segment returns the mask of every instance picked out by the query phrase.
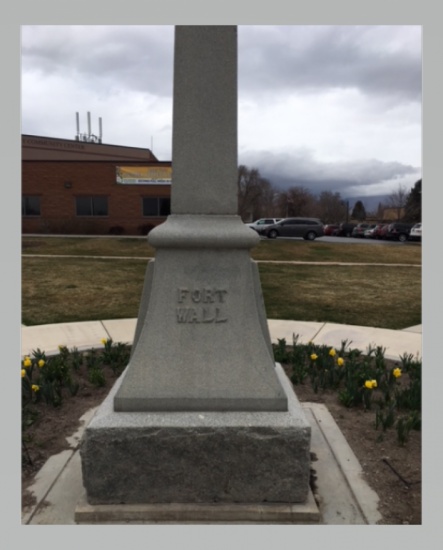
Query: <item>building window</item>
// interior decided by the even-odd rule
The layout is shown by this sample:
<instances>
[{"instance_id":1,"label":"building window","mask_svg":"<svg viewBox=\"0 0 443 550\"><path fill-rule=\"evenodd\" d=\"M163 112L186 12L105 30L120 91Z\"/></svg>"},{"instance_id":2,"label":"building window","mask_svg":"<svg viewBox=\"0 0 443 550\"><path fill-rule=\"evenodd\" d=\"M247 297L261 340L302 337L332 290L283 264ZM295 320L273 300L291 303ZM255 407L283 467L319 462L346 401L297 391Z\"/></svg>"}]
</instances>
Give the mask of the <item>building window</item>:
<instances>
[{"instance_id":1,"label":"building window","mask_svg":"<svg viewBox=\"0 0 443 550\"><path fill-rule=\"evenodd\" d=\"M76 197L76 216L108 216L108 198L101 196L84 196L82 197Z\"/></svg>"},{"instance_id":2,"label":"building window","mask_svg":"<svg viewBox=\"0 0 443 550\"><path fill-rule=\"evenodd\" d=\"M170 214L170 198L156 197L152 197L146 198L146 197L142 199L143 209L143 217L156 217L160 216L165 217Z\"/></svg>"},{"instance_id":3,"label":"building window","mask_svg":"<svg viewBox=\"0 0 443 550\"><path fill-rule=\"evenodd\" d=\"M40 196L22 196L22 216L40 216Z\"/></svg>"}]
</instances>

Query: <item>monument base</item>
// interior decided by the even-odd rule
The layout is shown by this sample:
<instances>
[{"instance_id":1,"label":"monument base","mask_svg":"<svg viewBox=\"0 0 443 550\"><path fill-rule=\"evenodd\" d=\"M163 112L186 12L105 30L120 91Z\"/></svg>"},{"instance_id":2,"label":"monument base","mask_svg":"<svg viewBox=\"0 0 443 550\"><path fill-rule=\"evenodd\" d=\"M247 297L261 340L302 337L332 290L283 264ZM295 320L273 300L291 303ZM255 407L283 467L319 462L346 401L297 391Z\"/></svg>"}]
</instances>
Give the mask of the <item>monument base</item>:
<instances>
[{"instance_id":1,"label":"monument base","mask_svg":"<svg viewBox=\"0 0 443 550\"><path fill-rule=\"evenodd\" d=\"M75 523L80 524L142 524L159 523L214 524L218 523L229 524L317 524L321 523L321 513L310 490L306 502L297 504L241 504L229 503L191 504L181 503L159 504L150 504L90 505L84 497L78 504L75 511Z\"/></svg>"},{"instance_id":2,"label":"monument base","mask_svg":"<svg viewBox=\"0 0 443 550\"><path fill-rule=\"evenodd\" d=\"M107 504L202 503L236 503L257 505L264 503L304 503L308 500L310 471L310 446L311 430L298 400L281 366L276 364L276 372L288 400L288 411L276 412L115 412L113 407L115 395L124 375L116 383L85 431L80 450L82 462L83 482L88 503L92 505Z\"/></svg>"}]
</instances>

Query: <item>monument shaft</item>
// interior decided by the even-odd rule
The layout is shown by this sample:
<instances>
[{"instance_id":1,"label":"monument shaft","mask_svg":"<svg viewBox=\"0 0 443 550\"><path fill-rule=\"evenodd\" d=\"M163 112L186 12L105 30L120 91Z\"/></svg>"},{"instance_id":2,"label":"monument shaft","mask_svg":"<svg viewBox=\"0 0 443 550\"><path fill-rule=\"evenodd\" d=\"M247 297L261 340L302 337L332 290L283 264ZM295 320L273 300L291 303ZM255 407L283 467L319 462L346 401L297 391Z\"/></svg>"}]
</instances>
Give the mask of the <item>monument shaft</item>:
<instances>
[{"instance_id":1,"label":"monument shaft","mask_svg":"<svg viewBox=\"0 0 443 550\"><path fill-rule=\"evenodd\" d=\"M237 32L236 26L177 26L175 37L173 120L173 183L171 193L171 211L176 214L220 214L235 215L237 211Z\"/></svg>"}]
</instances>

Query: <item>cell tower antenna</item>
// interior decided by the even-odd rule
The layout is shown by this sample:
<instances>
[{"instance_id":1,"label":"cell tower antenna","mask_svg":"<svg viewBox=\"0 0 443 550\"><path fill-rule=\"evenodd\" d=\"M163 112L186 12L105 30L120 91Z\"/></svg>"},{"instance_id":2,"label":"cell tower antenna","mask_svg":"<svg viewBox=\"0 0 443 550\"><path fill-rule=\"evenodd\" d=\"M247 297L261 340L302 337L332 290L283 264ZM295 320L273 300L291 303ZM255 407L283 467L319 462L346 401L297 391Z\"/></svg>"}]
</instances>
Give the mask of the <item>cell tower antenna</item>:
<instances>
[{"instance_id":1,"label":"cell tower antenna","mask_svg":"<svg viewBox=\"0 0 443 550\"><path fill-rule=\"evenodd\" d=\"M80 131L79 114L80 113L76 112L76 121L77 133L75 139L78 141L82 141L92 143L102 143L102 120L103 119L99 118L99 137L91 133L91 113L87 111L87 121L88 133L82 134Z\"/></svg>"}]
</instances>

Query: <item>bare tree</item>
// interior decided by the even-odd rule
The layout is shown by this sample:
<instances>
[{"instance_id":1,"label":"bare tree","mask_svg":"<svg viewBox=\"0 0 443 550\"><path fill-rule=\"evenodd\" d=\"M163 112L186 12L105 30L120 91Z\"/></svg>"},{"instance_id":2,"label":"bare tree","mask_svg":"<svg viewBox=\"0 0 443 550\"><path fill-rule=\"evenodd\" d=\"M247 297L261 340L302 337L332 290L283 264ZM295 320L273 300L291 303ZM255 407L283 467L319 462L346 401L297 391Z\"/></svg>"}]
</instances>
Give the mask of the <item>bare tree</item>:
<instances>
[{"instance_id":1,"label":"bare tree","mask_svg":"<svg viewBox=\"0 0 443 550\"><path fill-rule=\"evenodd\" d=\"M287 216L312 216L315 209L317 199L314 194L304 187L298 186L289 188L287 192Z\"/></svg>"},{"instance_id":2,"label":"bare tree","mask_svg":"<svg viewBox=\"0 0 443 550\"><path fill-rule=\"evenodd\" d=\"M390 194L388 198L388 203L390 207L395 209L397 213L397 219L399 220L402 218L407 201L408 195L408 191L404 185L399 184L397 190Z\"/></svg>"},{"instance_id":3,"label":"bare tree","mask_svg":"<svg viewBox=\"0 0 443 550\"><path fill-rule=\"evenodd\" d=\"M320 218L325 224L338 223L346 219L347 207L347 203L343 200L338 192L334 193L329 191L322 191L317 202L317 208L314 213L316 217Z\"/></svg>"},{"instance_id":4,"label":"bare tree","mask_svg":"<svg viewBox=\"0 0 443 550\"><path fill-rule=\"evenodd\" d=\"M275 216L274 199L276 191L272 184L269 180L265 178L261 178L261 196L258 205L257 214L256 218L263 217L271 217Z\"/></svg>"},{"instance_id":5,"label":"bare tree","mask_svg":"<svg viewBox=\"0 0 443 550\"><path fill-rule=\"evenodd\" d=\"M284 191L279 192L275 192L274 195L273 205L274 203L273 216L282 218L284 217L288 217L289 206L288 197L288 193Z\"/></svg>"},{"instance_id":6,"label":"bare tree","mask_svg":"<svg viewBox=\"0 0 443 550\"><path fill-rule=\"evenodd\" d=\"M244 165L240 165L238 169L238 213L243 221L247 221L254 220L263 216L269 215L268 210L272 208L274 191L270 182L266 179L261 177L259 170L255 168L250 169Z\"/></svg>"}]
</instances>

